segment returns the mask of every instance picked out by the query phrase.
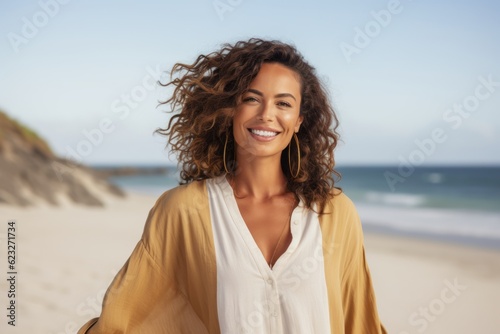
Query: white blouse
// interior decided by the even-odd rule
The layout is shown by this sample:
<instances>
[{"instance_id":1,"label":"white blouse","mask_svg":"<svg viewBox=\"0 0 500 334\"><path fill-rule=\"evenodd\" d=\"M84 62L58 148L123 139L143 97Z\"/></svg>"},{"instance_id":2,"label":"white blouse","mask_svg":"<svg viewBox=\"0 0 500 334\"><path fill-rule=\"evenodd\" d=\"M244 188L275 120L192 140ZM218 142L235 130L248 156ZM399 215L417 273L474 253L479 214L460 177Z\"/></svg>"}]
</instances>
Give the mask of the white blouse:
<instances>
[{"instance_id":1,"label":"white blouse","mask_svg":"<svg viewBox=\"0 0 500 334\"><path fill-rule=\"evenodd\" d=\"M210 211L215 246L217 270L217 303L220 328L222 334L252 333L265 334L279 334L330 333L330 325L327 289L325 278L321 231L317 214L305 208L302 201L294 210L291 217L291 227L292 241L285 253L279 258L271 269L252 236L241 215L231 187L224 176L207 180Z\"/></svg>"}]
</instances>

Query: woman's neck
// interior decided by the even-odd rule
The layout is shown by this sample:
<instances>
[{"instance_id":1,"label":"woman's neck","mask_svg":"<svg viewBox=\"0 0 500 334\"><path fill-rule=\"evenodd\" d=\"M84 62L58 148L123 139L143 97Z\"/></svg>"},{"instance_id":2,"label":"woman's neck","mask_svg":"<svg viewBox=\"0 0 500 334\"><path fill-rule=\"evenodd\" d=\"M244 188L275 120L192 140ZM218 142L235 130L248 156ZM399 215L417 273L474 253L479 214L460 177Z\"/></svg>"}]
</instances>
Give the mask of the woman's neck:
<instances>
[{"instance_id":1,"label":"woman's neck","mask_svg":"<svg viewBox=\"0 0 500 334\"><path fill-rule=\"evenodd\" d=\"M258 201L266 200L274 196L286 194L286 177L282 171L280 161L274 157L256 157L244 164L239 164L235 172L229 178L235 192L241 197L251 197Z\"/></svg>"}]
</instances>

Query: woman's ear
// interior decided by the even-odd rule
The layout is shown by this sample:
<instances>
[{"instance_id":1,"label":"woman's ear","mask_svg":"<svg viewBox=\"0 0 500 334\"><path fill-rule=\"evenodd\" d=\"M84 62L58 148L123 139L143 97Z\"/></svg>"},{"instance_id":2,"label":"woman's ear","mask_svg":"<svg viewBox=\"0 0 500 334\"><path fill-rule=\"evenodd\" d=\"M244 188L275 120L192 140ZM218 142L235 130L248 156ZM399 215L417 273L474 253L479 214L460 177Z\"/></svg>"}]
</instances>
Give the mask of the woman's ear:
<instances>
[{"instance_id":1,"label":"woman's ear","mask_svg":"<svg viewBox=\"0 0 500 334\"><path fill-rule=\"evenodd\" d=\"M303 121L303 116L301 115L300 114L298 118L294 129L296 133L298 132Z\"/></svg>"}]
</instances>

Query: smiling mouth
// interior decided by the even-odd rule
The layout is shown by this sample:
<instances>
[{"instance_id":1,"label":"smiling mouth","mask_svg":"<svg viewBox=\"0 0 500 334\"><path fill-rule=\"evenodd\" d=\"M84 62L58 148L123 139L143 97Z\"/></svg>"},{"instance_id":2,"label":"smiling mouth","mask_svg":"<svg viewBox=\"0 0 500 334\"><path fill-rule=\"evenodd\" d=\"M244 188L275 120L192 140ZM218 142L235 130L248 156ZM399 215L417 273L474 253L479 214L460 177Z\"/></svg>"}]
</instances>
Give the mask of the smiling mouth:
<instances>
[{"instance_id":1,"label":"smiling mouth","mask_svg":"<svg viewBox=\"0 0 500 334\"><path fill-rule=\"evenodd\" d=\"M278 132L269 131L265 130L249 129L248 129L251 133L262 137L274 137L278 135L280 133Z\"/></svg>"}]
</instances>

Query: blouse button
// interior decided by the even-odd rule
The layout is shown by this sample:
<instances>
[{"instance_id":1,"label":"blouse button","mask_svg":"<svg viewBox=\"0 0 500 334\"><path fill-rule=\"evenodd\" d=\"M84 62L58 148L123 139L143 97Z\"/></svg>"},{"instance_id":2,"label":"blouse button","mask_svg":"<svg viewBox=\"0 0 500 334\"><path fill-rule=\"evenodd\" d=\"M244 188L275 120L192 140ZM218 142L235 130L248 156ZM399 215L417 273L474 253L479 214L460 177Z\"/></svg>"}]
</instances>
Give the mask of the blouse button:
<instances>
[{"instance_id":1,"label":"blouse button","mask_svg":"<svg viewBox=\"0 0 500 334\"><path fill-rule=\"evenodd\" d=\"M298 225L299 223L299 221L298 220L294 220L293 223L294 225Z\"/></svg>"},{"instance_id":2,"label":"blouse button","mask_svg":"<svg viewBox=\"0 0 500 334\"><path fill-rule=\"evenodd\" d=\"M267 282L272 285L273 284L273 280L272 279L268 279Z\"/></svg>"}]
</instances>

